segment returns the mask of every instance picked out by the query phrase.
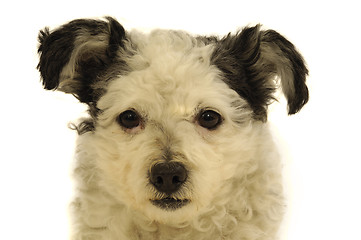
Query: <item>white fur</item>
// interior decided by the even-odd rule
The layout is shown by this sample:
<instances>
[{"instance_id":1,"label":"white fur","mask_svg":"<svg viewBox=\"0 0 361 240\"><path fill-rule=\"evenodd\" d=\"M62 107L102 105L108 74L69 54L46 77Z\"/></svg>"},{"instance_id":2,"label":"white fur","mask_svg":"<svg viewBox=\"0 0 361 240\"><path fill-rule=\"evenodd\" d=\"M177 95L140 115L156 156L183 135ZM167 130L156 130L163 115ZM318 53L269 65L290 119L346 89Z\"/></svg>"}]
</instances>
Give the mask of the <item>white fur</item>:
<instances>
[{"instance_id":1,"label":"white fur","mask_svg":"<svg viewBox=\"0 0 361 240\"><path fill-rule=\"evenodd\" d=\"M182 32L156 31L147 36L133 32L132 42L137 45L138 52L127 60L133 70L127 76L120 76L109 84L106 92L97 105L101 112L94 132L87 132L79 137L75 174L78 180L78 196L73 205L76 226L73 235L73 240L164 240L168 239L195 240L256 240L275 239L283 212L283 205L280 163L267 124L252 119L250 107L236 92L228 87L221 79L219 70L210 64L212 45L205 46ZM161 159L162 150L168 146L177 156L176 160L184 164L189 171L187 182L174 197L190 199L190 204L173 211L161 209L151 204L150 200L160 196L149 182L148 171L153 164ZM213 109L223 116L223 123L216 130L208 130L198 125L196 117L201 109ZM135 129L125 130L115 121L119 114L128 109L134 109L143 117L144 123Z\"/></svg>"}]
</instances>

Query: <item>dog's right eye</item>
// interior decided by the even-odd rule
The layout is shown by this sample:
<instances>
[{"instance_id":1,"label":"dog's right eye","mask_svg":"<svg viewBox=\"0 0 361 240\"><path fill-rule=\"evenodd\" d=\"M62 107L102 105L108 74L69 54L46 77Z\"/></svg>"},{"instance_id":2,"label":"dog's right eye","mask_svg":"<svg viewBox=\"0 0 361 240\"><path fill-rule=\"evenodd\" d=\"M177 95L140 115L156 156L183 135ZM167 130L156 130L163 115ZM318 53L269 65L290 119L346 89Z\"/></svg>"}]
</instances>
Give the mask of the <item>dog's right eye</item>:
<instances>
[{"instance_id":1,"label":"dog's right eye","mask_svg":"<svg viewBox=\"0 0 361 240\"><path fill-rule=\"evenodd\" d=\"M128 111L125 111L118 116L117 121L120 125L128 129L131 129L136 127L140 125L140 121L141 121L139 116L135 111L131 110L126 110Z\"/></svg>"}]
</instances>

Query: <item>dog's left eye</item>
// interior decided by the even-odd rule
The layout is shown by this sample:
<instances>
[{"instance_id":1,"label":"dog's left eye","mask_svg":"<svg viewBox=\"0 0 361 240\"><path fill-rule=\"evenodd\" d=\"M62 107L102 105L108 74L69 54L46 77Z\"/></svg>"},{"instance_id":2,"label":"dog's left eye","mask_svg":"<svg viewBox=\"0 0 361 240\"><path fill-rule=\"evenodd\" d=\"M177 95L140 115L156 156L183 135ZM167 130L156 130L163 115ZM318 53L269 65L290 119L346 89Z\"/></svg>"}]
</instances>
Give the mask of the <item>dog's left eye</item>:
<instances>
[{"instance_id":1,"label":"dog's left eye","mask_svg":"<svg viewBox=\"0 0 361 240\"><path fill-rule=\"evenodd\" d=\"M221 124L222 120L222 118L220 114L212 110L207 110L203 112L198 116L198 124L201 126L210 130L212 130L216 128Z\"/></svg>"},{"instance_id":2,"label":"dog's left eye","mask_svg":"<svg viewBox=\"0 0 361 240\"><path fill-rule=\"evenodd\" d=\"M125 111L118 116L117 121L120 125L128 129L131 129L136 127L139 126L140 122L140 118L138 114L134 111L132 110L129 110Z\"/></svg>"}]
</instances>

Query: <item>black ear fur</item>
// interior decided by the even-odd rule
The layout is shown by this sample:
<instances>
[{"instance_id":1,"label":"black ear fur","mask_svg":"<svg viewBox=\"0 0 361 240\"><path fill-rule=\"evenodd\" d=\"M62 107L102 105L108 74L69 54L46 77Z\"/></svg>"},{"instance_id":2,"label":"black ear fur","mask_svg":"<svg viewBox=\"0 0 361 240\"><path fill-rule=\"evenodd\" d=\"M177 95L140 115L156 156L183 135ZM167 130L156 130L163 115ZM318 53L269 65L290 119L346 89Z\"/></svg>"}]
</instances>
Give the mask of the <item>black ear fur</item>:
<instances>
[{"instance_id":1,"label":"black ear fur","mask_svg":"<svg viewBox=\"0 0 361 240\"><path fill-rule=\"evenodd\" d=\"M297 112L307 103L309 95L305 82L308 71L304 61L300 54L290 42L278 33L272 30L264 31L260 31L260 25L253 27L247 27L235 35L229 34L218 42L212 56L213 63L224 73L224 77L227 84L249 103L253 110L255 119L265 121L267 120L267 107L274 99L273 94L277 87L275 79L278 76L281 80L281 84L283 92L288 102L288 113L293 114Z\"/></svg>"},{"instance_id":2,"label":"black ear fur","mask_svg":"<svg viewBox=\"0 0 361 240\"><path fill-rule=\"evenodd\" d=\"M52 31L47 28L39 32L39 47L38 52L40 56L40 60L37 67L40 71L44 88L50 90L57 89L74 95L82 102L88 103L98 100L100 88L94 86L99 80L99 78L114 61L119 61L117 58L118 50L124 47L124 42L126 35L124 28L113 18L107 17L105 21L100 20L80 19L72 21Z\"/></svg>"}]
</instances>

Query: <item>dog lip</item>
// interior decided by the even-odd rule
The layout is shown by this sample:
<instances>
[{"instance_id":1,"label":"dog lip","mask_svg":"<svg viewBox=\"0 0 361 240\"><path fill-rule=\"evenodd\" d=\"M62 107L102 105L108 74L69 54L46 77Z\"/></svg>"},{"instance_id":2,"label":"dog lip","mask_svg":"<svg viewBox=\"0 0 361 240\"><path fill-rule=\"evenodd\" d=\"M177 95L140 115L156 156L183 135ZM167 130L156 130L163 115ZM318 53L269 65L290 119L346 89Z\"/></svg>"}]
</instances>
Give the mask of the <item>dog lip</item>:
<instances>
[{"instance_id":1,"label":"dog lip","mask_svg":"<svg viewBox=\"0 0 361 240\"><path fill-rule=\"evenodd\" d=\"M177 199L169 197L165 197L167 198L151 200L151 203L156 206L162 209L170 211L174 211L190 203L190 200L188 199Z\"/></svg>"}]
</instances>

